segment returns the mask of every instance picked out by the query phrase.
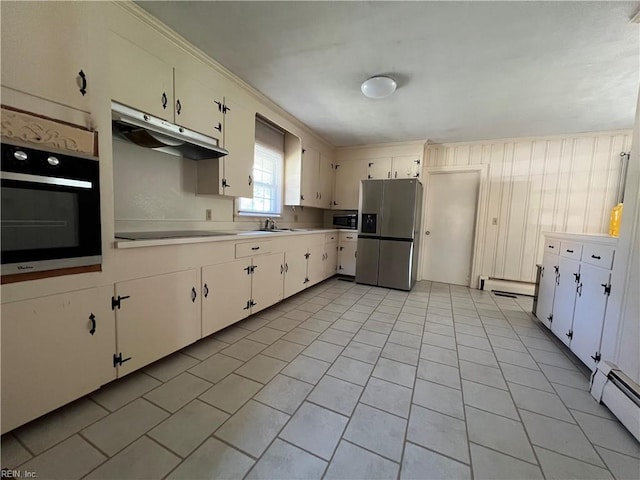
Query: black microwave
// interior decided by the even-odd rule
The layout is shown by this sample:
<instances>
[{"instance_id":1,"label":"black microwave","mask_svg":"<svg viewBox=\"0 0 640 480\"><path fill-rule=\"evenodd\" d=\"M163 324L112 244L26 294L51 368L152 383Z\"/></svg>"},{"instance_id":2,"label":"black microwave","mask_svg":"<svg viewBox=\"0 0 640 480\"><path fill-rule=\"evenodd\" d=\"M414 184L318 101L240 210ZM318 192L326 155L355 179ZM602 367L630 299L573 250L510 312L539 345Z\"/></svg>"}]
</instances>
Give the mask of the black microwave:
<instances>
[{"instance_id":1,"label":"black microwave","mask_svg":"<svg viewBox=\"0 0 640 480\"><path fill-rule=\"evenodd\" d=\"M56 152L2 142L1 147L2 164L0 173L2 218L0 222L1 242L1 275L41 271L100 264L102 251L100 217L99 166L97 158L70 152Z\"/></svg>"},{"instance_id":2,"label":"black microwave","mask_svg":"<svg viewBox=\"0 0 640 480\"><path fill-rule=\"evenodd\" d=\"M333 226L337 228L346 229L357 229L357 214L339 214L333 215Z\"/></svg>"}]
</instances>

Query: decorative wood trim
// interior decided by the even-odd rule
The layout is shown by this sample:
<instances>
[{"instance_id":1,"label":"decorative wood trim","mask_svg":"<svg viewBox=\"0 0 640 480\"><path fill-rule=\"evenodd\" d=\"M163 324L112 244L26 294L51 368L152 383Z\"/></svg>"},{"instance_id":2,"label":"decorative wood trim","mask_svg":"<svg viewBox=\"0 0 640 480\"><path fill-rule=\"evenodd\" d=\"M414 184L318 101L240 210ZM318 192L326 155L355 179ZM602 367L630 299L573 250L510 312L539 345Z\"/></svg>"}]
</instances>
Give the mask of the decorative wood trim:
<instances>
[{"instance_id":1,"label":"decorative wood trim","mask_svg":"<svg viewBox=\"0 0 640 480\"><path fill-rule=\"evenodd\" d=\"M0 132L3 138L21 141L40 146L45 146L59 150L90 154L95 155L94 133L83 128L40 117L36 115L11 109L3 106L1 110L1 128Z\"/></svg>"},{"instance_id":2,"label":"decorative wood trim","mask_svg":"<svg viewBox=\"0 0 640 480\"><path fill-rule=\"evenodd\" d=\"M60 276L94 272L98 272L102 271L101 264L96 265L66 268L39 272L33 272L5 275L0 277L0 283L1 285L41 279Z\"/></svg>"}]
</instances>

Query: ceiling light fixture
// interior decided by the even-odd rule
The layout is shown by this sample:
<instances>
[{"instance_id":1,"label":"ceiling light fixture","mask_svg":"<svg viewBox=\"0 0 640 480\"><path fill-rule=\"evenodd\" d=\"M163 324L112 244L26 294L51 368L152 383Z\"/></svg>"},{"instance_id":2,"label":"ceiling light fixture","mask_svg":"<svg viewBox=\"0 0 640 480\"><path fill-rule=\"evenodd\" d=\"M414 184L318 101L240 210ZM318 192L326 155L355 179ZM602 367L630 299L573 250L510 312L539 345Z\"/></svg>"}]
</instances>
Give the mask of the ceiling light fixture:
<instances>
[{"instance_id":1,"label":"ceiling light fixture","mask_svg":"<svg viewBox=\"0 0 640 480\"><path fill-rule=\"evenodd\" d=\"M393 78L386 76L373 76L362 83L361 88L362 93L367 97L373 99L379 99L384 98L392 94L397 89L397 83Z\"/></svg>"}]
</instances>

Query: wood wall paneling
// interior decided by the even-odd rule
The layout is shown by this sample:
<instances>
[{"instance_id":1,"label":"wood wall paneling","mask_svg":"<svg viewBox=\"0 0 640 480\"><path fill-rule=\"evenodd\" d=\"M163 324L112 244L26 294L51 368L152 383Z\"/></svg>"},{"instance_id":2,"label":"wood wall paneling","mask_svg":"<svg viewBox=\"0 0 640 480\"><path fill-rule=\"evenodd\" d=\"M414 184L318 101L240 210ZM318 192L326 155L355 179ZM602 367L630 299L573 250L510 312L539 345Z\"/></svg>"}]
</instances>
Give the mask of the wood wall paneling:
<instances>
[{"instance_id":1,"label":"wood wall paneling","mask_svg":"<svg viewBox=\"0 0 640 480\"><path fill-rule=\"evenodd\" d=\"M520 281L533 282L535 278L535 266L541 259L544 238L541 233L547 231L582 233L608 233L609 211L616 203L620 161L619 153L630 149L631 131L622 131L537 138L524 138L455 144L428 144L425 153L425 167L489 164L485 216L479 220L484 228L475 250L481 275ZM491 224L494 218L498 218L497 225Z\"/></svg>"}]
</instances>

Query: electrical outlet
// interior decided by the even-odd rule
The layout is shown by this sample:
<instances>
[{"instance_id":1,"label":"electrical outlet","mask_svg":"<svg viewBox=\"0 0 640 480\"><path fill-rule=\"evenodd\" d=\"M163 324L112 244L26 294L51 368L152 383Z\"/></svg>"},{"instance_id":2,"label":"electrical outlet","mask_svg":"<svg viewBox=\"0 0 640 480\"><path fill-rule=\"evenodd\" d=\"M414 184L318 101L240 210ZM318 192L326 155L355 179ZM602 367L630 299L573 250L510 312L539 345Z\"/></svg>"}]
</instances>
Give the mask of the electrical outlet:
<instances>
[{"instance_id":1,"label":"electrical outlet","mask_svg":"<svg viewBox=\"0 0 640 480\"><path fill-rule=\"evenodd\" d=\"M498 219L497 217L493 217L492 220L492 225L497 226L498 224Z\"/></svg>"},{"instance_id":2,"label":"electrical outlet","mask_svg":"<svg viewBox=\"0 0 640 480\"><path fill-rule=\"evenodd\" d=\"M212 221L212 210L210 209L206 209L205 212L205 217L206 221Z\"/></svg>"},{"instance_id":3,"label":"electrical outlet","mask_svg":"<svg viewBox=\"0 0 640 480\"><path fill-rule=\"evenodd\" d=\"M298 216L296 213L294 216L294 222L298 222Z\"/></svg>"}]
</instances>

